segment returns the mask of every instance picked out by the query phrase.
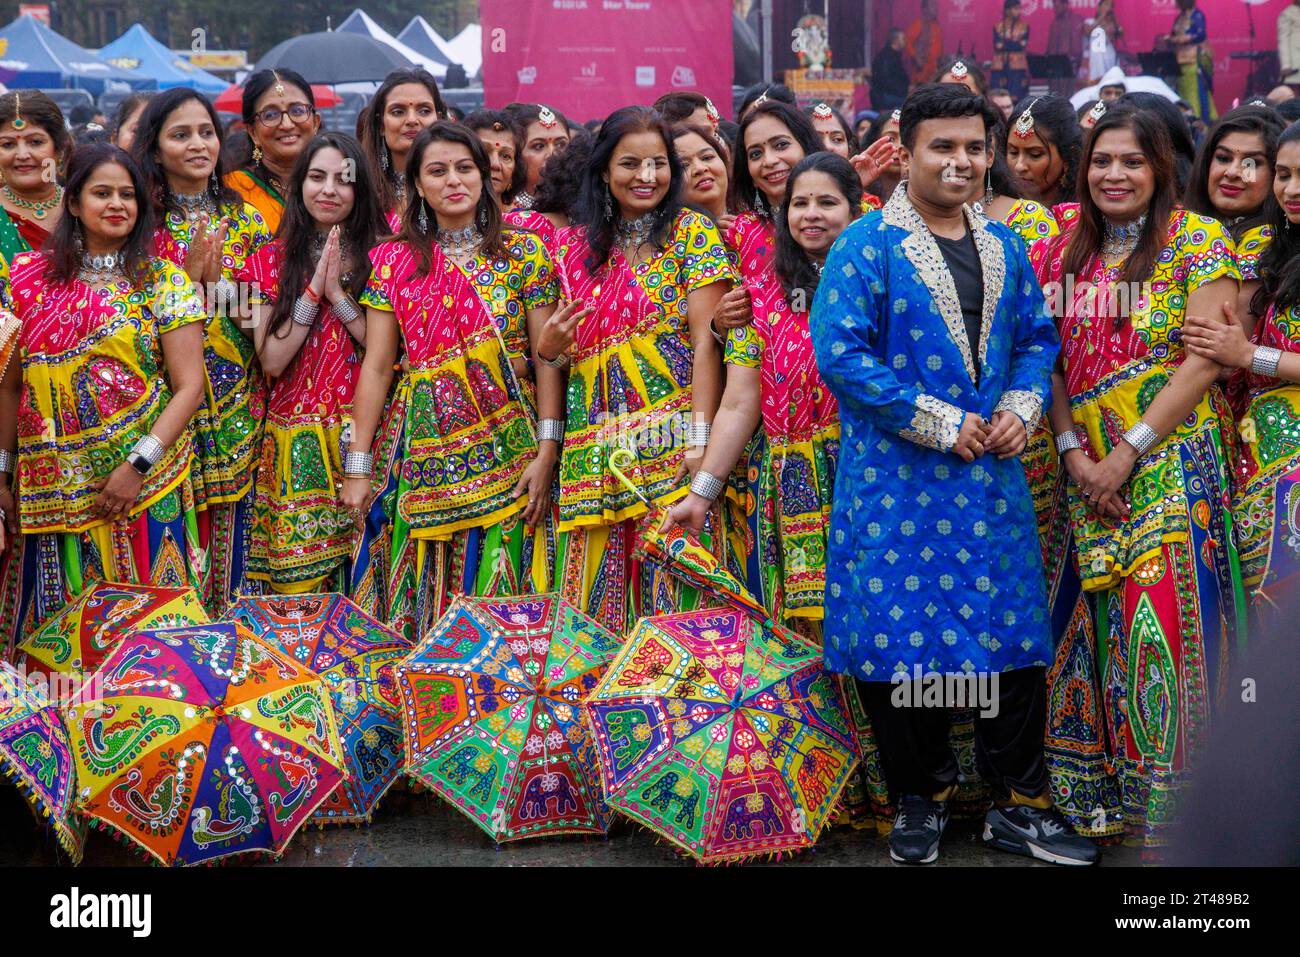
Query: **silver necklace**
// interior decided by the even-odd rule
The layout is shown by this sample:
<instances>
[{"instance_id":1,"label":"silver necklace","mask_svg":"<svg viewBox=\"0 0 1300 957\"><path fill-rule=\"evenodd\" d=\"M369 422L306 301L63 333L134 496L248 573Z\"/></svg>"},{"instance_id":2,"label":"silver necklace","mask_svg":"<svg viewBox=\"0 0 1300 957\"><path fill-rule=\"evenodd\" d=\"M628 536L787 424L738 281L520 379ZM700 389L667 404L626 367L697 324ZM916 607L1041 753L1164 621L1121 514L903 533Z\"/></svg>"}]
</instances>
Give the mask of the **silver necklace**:
<instances>
[{"instance_id":1,"label":"silver necklace","mask_svg":"<svg viewBox=\"0 0 1300 957\"><path fill-rule=\"evenodd\" d=\"M823 273L824 263L816 260L811 260L812 267L820 277Z\"/></svg>"},{"instance_id":2,"label":"silver necklace","mask_svg":"<svg viewBox=\"0 0 1300 957\"><path fill-rule=\"evenodd\" d=\"M125 254L119 251L112 253L93 255L83 252L79 274L79 278L87 283L96 284L117 280L123 277L125 268Z\"/></svg>"},{"instance_id":3,"label":"silver necklace","mask_svg":"<svg viewBox=\"0 0 1300 957\"><path fill-rule=\"evenodd\" d=\"M436 234L436 241L446 255L456 258L461 258L476 255L483 240L483 236L476 226L472 224L460 229L454 230L439 229Z\"/></svg>"},{"instance_id":4,"label":"silver necklace","mask_svg":"<svg viewBox=\"0 0 1300 957\"><path fill-rule=\"evenodd\" d=\"M1147 218L1145 213L1137 219L1128 223L1118 226L1107 221L1105 225L1105 237L1102 250L1104 258L1113 260L1127 257L1136 247Z\"/></svg>"},{"instance_id":5,"label":"silver necklace","mask_svg":"<svg viewBox=\"0 0 1300 957\"><path fill-rule=\"evenodd\" d=\"M525 210L532 210L534 203L534 197L530 194L526 192L520 192L515 199L515 205L518 209Z\"/></svg>"},{"instance_id":6,"label":"silver necklace","mask_svg":"<svg viewBox=\"0 0 1300 957\"><path fill-rule=\"evenodd\" d=\"M635 250L648 241L653 233L655 214L651 212L630 220L622 219L617 225L619 244L626 249Z\"/></svg>"},{"instance_id":7,"label":"silver necklace","mask_svg":"<svg viewBox=\"0 0 1300 957\"><path fill-rule=\"evenodd\" d=\"M190 194L175 192L170 192L170 198L181 210L187 220L192 222L198 220L202 213L215 213L216 205L208 191L204 190L197 193Z\"/></svg>"}]
</instances>

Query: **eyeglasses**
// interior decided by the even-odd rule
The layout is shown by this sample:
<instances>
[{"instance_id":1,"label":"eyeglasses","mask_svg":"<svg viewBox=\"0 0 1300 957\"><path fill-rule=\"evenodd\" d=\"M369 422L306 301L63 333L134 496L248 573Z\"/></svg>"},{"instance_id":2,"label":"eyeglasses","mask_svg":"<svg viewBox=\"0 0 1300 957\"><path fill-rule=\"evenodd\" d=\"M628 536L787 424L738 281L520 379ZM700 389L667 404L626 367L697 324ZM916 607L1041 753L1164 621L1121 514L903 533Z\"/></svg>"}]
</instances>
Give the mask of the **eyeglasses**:
<instances>
[{"instance_id":1,"label":"eyeglasses","mask_svg":"<svg viewBox=\"0 0 1300 957\"><path fill-rule=\"evenodd\" d=\"M255 120L264 126L273 127L280 125L282 117L287 113L293 123L302 123L315 114L315 109L307 103L295 103L290 105L286 112L276 108L268 108L254 115Z\"/></svg>"}]
</instances>

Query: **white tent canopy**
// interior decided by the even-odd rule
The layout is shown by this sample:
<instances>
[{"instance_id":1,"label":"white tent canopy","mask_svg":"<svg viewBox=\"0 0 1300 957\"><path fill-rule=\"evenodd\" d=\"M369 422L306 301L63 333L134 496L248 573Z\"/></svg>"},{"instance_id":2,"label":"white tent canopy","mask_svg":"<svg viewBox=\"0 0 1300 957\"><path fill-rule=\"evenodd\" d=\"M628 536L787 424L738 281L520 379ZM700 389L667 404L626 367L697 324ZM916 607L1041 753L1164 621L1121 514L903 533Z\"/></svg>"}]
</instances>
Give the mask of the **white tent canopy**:
<instances>
[{"instance_id":1,"label":"white tent canopy","mask_svg":"<svg viewBox=\"0 0 1300 957\"><path fill-rule=\"evenodd\" d=\"M444 60L448 63L458 62L452 52L448 43L423 17L416 15L398 35L398 40L417 50L435 58ZM437 51L436 56L432 51Z\"/></svg>"},{"instance_id":2,"label":"white tent canopy","mask_svg":"<svg viewBox=\"0 0 1300 957\"><path fill-rule=\"evenodd\" d=\"M464 67L467 77L473 77L479 74L482 64L482 32L480 24L469 24L447 44L452 52L452 59Z\"/></svg>"},{"instance_id":3,"label":"white tent canopy","mask_svg":"<svg viewBox=\"0 0 1300 957\"><path fill-rule=\"evenodd\" d=\"M377 24L368 14L357 8L336 29L341 32L352 32L367 35L392 48L416 65L429 71L435 78L440 80L445 78L447 68L445 64L439 63L404 44Z\"/></svg>"}]
</instances>

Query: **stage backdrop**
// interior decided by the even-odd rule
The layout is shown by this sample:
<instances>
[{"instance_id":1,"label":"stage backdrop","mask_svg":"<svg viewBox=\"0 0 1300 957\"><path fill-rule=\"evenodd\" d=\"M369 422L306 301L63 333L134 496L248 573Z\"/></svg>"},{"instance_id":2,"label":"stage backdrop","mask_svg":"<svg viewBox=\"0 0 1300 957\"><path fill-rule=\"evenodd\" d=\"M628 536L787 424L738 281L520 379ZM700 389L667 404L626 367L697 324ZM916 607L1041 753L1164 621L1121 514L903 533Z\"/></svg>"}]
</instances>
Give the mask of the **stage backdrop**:
<instances>
[{"instance_id":1,"label":"stage backdrop","mask_svg":"<svg viewBox=\"0 0 1300 957\"><path fill-rule=\"evenodd\" d=\"M1250 13L1255 24L1255 50L1276 50L1276 23L1279 14L1292 0L1257 0L1249 4L1244 0L1199 0L1198 6L1206 14L1210 44L1215 58L1214 98L1221 113L1230 107L1234 99L1244 96L1250 61L1230 59L1230 53L1250 50ZM1003 0L939 0L939 16L947 52L970 51L983 63L992 56L992 27L1002 16ZM1116 14L1124 30L1121 52L1135 53L1151 51L1155 36L1168 33L1178 11L1175 0L1115 0ZM873 46L878 49L889 25L905 28L919 15L920 0L896 0L892 3L876 3ZM1053 13L1051 0L1022 0L1022 15L1030 25L1029 52L1044 52ZM1096 0L1071 0L1072 10L1082 17L1089 17L1096 8Z\"/></svg>"},{"instance_id":2,"label":"stage backdrop","mask_svg":"<svg viewBox=\"0 0 1300 957\"><path fill-rule=\"evenodd\" d=\"M538 102L554 106L575 121L602 118L621 105L650 104L664 93L676 89L701 91L713 99L724 116L730 115L732 67L732 0L481 0L484 96L488 108L499 108L512 101Z\"/></svg>"}]
</instances>

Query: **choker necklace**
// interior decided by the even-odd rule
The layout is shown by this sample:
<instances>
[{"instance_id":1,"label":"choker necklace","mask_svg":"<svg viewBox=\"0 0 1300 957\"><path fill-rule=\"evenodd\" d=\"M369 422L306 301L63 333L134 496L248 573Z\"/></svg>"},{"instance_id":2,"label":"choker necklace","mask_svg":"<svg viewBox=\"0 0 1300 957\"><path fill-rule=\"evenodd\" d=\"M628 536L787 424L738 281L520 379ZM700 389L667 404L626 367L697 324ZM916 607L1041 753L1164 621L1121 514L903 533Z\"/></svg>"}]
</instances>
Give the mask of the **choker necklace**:
<instances>
[{"instance_id":1,"label":"choker necklace","mask_svg":"<svg viewBox=\"0 0 1300 957\"><path fill-rule=\"evenodd\" d=\"M79 278L87 283L94 284L117 280L123 277L125 262L125 254L119 251L113 253L94 255L87 253L82 254Z\"/></svg>"},{"instance_id":2,"label":"choker necklace","mask_svg":"<svg viewBox=\"0 0 1300 957\"><path fill-rule=\"evenodd\" d=\"M32 211L32 215L37 219L44 219L50 210L60 205L63 195L63 188L58 184L54 183L54 193L51 199L37 202L25 199L14 192L12 188L6 183L2 188L7 199L15 206Z\"/></svg>"},{"instance_id":3,"label":"choker necklace","mask_svg":"<svg viewBox=\"0 0 1300 957\"><path fill-rule=\"evenodd\" d=\"M456 258L476 255L483 240L483 236L476 226L472 224L456 230L438 229L436 235L436 241L446 255Z\"/></svg>"},{"instance_id":4,"label":"choker necklace","mask_svg":"<svg viewBox=\"0 0 1300 957\"><path fill-rule=\"evenodd\" d=\"M397 179L394 187L396 199L399 205L404 204L406 197L406 185L404 177Z\"/></svg>"},{"instance_id":5,"label":"choker necklace","mask_svg":"<svg viewBox=\"0 0 1300 957\"><path fill-rule=\"evenodd\" d=\"M204 190L197 193L190 194L175 192L170 192L170 198L180 209L188 221L196 221L202 213L216 213L216 205L208 191Z\"/></svg>"},{"instance_id":6,"label":"choker necklace","mask_svg":"<svg viewBox=\"0 0 1300 957\"><path fill-rule=\"evenodd\" d=\"M515 207L521 210L532 210L534 203L534 197L530 194L526 192L520 192L515 199Z\"/></svg>"},{"instance_id":7,"label":"choker necklace","mask_svg":"<svg viewBox=\"0 0 1300 957\"><path fill-rule=\"evenodd\" d=\"M1121 226L1117 226L1107 221L1105 225L1105 237L1103 245L1103 256L1108 259L1126 258L1136 247L1147 218L1145 213L1137 219Z\"/></svg>"},{"instance_id":8,"label":"choker necklace","mask_svg":"<svg viewBox=\"0 0 1300 957\"><path fill-rule=\"evenodd\" d=\"M648 241L653 233L655 217L654 211L632 219L621 219L616 226L620 246L635 250Z\"/></svg>"}]
</instances>

